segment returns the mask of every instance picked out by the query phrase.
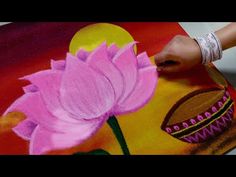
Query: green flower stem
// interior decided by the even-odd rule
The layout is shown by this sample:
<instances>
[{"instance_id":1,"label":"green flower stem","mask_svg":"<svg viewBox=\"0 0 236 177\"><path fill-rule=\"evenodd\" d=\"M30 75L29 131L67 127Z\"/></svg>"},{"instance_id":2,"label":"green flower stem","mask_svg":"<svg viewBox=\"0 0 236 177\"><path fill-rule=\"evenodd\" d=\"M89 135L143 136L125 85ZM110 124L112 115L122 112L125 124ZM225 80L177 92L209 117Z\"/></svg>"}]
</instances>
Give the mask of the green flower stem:
<instances>
[{"instance_id":1,"label":"green flower stem","mask_svg":"<svg viewBox=\"0 0 236 177\"><path fill-rule=\"evenodd\" d=\"M129 149L128 148L124 137L121 129L117 120L115 116L111 116L108 120L107 122L111 128L117 139L120 145L124 155L130 155Z\"/></svg>"}]
</instances>

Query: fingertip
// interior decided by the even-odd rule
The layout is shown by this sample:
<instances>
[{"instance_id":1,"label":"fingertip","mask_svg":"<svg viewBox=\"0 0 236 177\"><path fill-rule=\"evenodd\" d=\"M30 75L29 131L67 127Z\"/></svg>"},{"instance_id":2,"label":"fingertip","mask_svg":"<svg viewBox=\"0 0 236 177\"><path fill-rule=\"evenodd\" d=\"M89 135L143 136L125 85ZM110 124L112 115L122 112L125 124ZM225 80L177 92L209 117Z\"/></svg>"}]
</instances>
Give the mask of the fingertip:
<instances>
[{"instance_id":1,"label":"fingertip","mask_svg":"<svg viewBox=\"0 0 236 177\"><path fill-rule=\"evenodd\" d=\"M158 59L159 53L155 54L154 56L155 60L157 57Z\"/></svg>"},{"instance_id":2,"label":"fingertip","mask_svg":"<svg viewBox=\"0 0 236 177\"><path fill-rule=\"evenodd\" d=\"M158 55L155 55L154 60L155 60L155 64L158 65L163 62L160 54L156 54Z\"/></svg>"},{"instance_id":3,"label":"fingertip","mask_svg":"<svg viewBox=\"0 0 236 177\"><path fill-rule=\"evenodd\" d=\"M154 57L155 63L158 59L158 55L160 54L156 54Z\"/></svg>"}]
</instances>

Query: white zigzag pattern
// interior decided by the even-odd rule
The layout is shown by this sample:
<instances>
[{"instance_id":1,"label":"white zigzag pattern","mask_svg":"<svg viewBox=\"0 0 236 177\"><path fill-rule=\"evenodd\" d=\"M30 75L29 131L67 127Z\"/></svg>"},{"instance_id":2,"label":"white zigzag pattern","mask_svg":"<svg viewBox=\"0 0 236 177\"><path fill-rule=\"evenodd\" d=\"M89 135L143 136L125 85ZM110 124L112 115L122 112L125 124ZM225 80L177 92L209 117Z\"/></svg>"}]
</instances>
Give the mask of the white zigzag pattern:
<instances>
[{"instance_id":1,"label":"white zigzag pattern","mask_svg":"<svg viewBox=\"0 0 236 177\"><path fill-rule=\"evenodd\" d=\"M201 140L206 140L209 136L207 135L214 136L216 132L220 132L222 131L221 127L224 128L222 127L227 127L227 122L230 122L231 120L231 116L227 114L227 116L228 117L224 116L219 119L214 122L216 122L216 126L215 126L211 124L209 127L210 128L205 128L202 130L202 134L199 132L197 132L193 135L188 137L184 137L183 139L190 143L197 143ZM222 120L222 122L219 121Z\"/></svg>"}]
</instances>

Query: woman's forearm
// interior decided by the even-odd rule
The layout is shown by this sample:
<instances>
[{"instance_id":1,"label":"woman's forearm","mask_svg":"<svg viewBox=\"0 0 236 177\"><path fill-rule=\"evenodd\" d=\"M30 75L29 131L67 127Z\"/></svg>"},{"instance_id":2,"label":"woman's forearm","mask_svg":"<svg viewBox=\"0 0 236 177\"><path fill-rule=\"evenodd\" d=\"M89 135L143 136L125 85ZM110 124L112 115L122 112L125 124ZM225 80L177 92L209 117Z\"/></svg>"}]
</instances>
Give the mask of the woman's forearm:
<instances>
[{"instance_id":1,"label":"woman's forearm","mask_svg":"<svg viewBox=\"0 0 236 177\"><path fill-rule=\"evenodd\" d=\"M236 23L230 23L230 24L219 30L215 32L215 33L221 42L222 46L222 48L223 50L236 46Z\"/></svg>"}]
</instances>

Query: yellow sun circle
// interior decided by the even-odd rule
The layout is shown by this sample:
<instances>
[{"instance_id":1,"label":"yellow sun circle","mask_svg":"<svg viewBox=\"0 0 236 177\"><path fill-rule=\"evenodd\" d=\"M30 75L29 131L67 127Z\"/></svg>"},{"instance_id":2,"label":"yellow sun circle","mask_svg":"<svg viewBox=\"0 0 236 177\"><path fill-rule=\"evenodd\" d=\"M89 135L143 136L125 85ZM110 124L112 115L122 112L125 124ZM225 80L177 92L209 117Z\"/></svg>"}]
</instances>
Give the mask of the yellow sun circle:
<instances>
[{"instance_id":1,"label":"yellow sun circle","mask_svg":"<svg viewBox=\"0 0 236 177\"><path fill-rule=\"evenodd\" d=\"M124 45L134 41L133 37L124 29L119 26L107 23L98 23L90 25L89 25L81 29L75 34L70 43L69 50L69 52L75 55L77 51L81 48L88 51L92 51L93 50L102 43L105 42L109 45L113 43L114 43L119 47L123 47ZM135 47L135 52L136 50L136 45Z\"/></svg>"}]
</instances>

